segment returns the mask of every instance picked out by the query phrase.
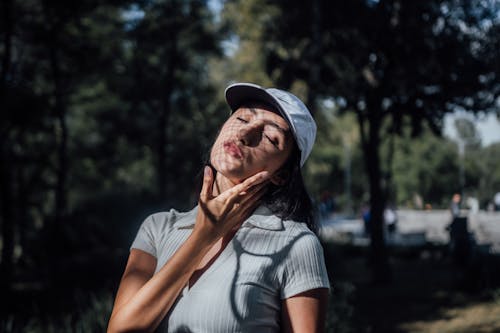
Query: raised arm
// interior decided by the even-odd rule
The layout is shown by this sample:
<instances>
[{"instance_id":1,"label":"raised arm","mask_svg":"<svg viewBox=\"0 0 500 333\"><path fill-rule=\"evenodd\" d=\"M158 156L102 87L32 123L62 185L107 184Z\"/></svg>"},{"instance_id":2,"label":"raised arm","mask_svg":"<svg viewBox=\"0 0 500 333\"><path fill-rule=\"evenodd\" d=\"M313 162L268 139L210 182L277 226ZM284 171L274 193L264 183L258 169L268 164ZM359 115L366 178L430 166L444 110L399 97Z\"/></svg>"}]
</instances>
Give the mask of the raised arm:
<instances>
[{"instance_id":1,"label":"raised arm","mask_svg":"<svg viewBox=\"0 0 500 333\"><path fill-rule=\"evenodd\" d=\"M176 299L203 258L216 241L225 235L239 223L243 222L257 206L258 201L264 190L263 182L268 174L264 172L256 175L217 196L213 196L213 186L214 178L210 169L206 167L205 171L203 187L201 192L198 213L193 231L188 238L160 270L155 274L157 259L144 251L132 249L121 281L108 327L108 333L123 332L151 332L155 330L173 305Z\"/></svg>"},{"instance_id":2,"label":"raised arm","mask_svg":"<svg viewBox=\"0 0 500 333\"><path fill-rule=\"evenodd\" d=\"M119 288L107 332L151 332L155 330L172 306L180 292L187 283L189 279L211 244L193 234L186 241L159 272L153 275L157 260L152 256L140 250L131 250L129 260Z\"/></svg>"},{"instance_id":3,"label":"raised arm","mask_svg":"<svg viewBox=\"0 0 500 333\"><path fill-rule=\"evenodd\" d=\"M137 292L153 276L157 263L157 259L148 253L137 249L132 249L130 252L127 264L121 280L120 285L115 300L109 328L112 331L111 323L116 321L115 317L120 308L129 301Z\"/></svg>"}]
</instances>

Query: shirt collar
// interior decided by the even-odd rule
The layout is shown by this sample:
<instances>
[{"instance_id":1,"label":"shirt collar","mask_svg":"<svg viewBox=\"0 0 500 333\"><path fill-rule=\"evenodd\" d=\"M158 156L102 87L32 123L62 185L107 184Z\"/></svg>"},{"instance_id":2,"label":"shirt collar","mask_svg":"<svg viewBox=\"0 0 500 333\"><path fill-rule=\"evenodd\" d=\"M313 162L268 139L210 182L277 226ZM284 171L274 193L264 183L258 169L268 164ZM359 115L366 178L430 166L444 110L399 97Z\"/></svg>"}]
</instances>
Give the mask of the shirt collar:
<instances>
[{"instance_id":1,"label":"shirt collar","mask_svg":"<svg viewBox=\"0 0 500 333\"><path fill-rule=\"evenodd\" d=\"M272 213L272 212L267 206L261 205L254 212L242 225L243 228L249 225L249 224L256 227L263 229L270 230L274 230L274 231L283 229L283 223L282 219Z\"/></svg>"},{"instance_id":2,"label":"shirt collar","mask_svg":"<svg viewBox=\"0 0 500 333\"><path fill-rule=\"evenodd\" d=\"M272 213L272 211L267 207L261 204L254 212L242 225L242 227L255 227L267 230L271 230L275 231L283 229L283 223L281 219ZM174 226L178 229L189 229L193 228L195 223L198 206L195 206L192 210L188 212L177 220Z\"/></svg>"},{"instance_id":3,"label":"shirt collar","mask_svg":"<svg viewBox=\"0 0 500 333\"><path fill-rule=\"evenodd\" d=\"M178 229L188 229L193 228L196 220L197 211L198 209L198 205L195 206L195 207L188 212L187 212L175 222L175 227Z\"/></svg>"}]
</instances>

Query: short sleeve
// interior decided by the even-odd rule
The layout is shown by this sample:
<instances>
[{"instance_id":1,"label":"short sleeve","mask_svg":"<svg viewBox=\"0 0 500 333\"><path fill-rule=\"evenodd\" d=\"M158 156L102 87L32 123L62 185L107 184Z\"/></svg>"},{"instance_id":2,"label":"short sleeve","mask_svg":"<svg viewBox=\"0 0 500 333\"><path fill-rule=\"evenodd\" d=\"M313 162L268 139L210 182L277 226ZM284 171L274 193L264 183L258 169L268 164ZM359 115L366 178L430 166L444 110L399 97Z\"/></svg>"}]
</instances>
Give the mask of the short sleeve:
<instances>
[{"instance_id":1,"label":"short sleeve","mask_svg":"<svg viewBox=\"0 0 500 333\"><path fill-rule=\"evenodd\" d=\"M154 215L150 215L145 219L140 228L130 248L131 249L139 249L148 253L152 255L157 258L157 244L156 239L159 232L157 222Z\"/></svg>"},{"instance_id":2,"label":"short sleeve","mask_svg":"<svg viewBox=\"0 0 500 333\"><path fill-rule=\"evenodd\" d=\"M281 299L285 299L306 291L319 288L325 288L330 289L330 285L324 259L323 249L317 237L311 233L306 233L298 236L293 242L284 262L283 271L283 277L281 293Z\"/></svg>"}]
</instances>

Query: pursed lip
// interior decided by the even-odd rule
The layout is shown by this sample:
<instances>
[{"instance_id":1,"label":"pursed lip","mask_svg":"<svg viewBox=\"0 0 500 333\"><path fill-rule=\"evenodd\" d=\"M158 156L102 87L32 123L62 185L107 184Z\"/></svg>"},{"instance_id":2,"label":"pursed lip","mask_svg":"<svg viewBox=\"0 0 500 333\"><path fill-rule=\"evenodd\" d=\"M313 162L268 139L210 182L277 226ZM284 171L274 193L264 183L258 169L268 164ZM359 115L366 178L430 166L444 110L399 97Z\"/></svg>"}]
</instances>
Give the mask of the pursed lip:
<instances>
[{"instance_id":1,"label":"pursed lip","mask_svg":"<svg viewBox=\"0 0 500 333\"><path fill-rule=\"evenodd\" d=\"M241 159L243 158L243 154L241 150L235 142L231 141L225 141L223 145L225 151L235 158Z\"/></svg>"}]
</instances>

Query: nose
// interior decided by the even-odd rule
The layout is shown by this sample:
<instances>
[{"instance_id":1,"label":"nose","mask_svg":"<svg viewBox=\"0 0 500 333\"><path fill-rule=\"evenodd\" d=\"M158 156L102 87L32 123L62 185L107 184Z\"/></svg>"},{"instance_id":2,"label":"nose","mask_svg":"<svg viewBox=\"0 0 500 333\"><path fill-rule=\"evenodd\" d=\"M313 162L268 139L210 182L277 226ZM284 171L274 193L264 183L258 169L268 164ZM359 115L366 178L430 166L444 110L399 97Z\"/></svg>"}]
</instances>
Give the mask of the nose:
<instances>
[{"instance_id":1,"label":"nose","mask_svg":"<svg viewBox=\"0 0 500 333\"><path fill-rule=\"evenodd\" d=\"M258 145L262 137L263 123L259 121L255 121L250 123L245 124L239 129L238 134L238 139L243 145L252 147Z\"/></svg>"}]
</instances>

